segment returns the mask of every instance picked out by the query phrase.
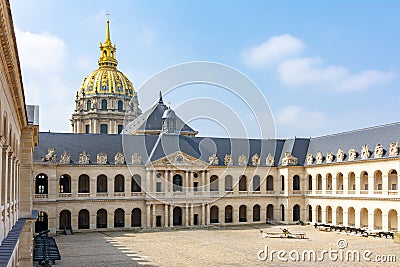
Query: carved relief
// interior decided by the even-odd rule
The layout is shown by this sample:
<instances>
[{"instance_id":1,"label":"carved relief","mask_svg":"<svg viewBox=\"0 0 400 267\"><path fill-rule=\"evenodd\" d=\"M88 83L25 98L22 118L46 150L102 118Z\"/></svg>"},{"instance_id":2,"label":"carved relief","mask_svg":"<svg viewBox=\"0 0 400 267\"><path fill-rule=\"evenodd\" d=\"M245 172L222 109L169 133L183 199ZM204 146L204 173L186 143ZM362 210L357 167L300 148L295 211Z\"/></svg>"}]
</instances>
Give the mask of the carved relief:
<instances>
[{"instance_id":1,"label":"carved relief","mask_svg":"<svg viewBox=\"0 0 400 267\"><path fill-rule=\"evenodd\" d=\"M334 159L334 156L332 152L330 150L327 154L326 159L326 163L332 163Z\"/></svg>"},{"instance_id":2,"label":"carved relief","mask_svg":"<svg viewBox=\"0 0 400 267\"><path fill-rule=\"evenodd\" d=\"M336 161L338 162L342 162L344 159L344 154L343 150L339 148L336 155Z\"/></svg>"},{"instance_id":3,"label":"carved relief","mask_svg":"<svg viewBox=\"0 0 400 267\"><path fill-rule=\"evenodd\" d=\"M316 155L316 158L317 164L321 164L323 161L323 157L324 159L322 152L320 151L318 151Z\"/></svg>"},{"instance_id":4,"label":"carved relief","mask_svg":"<svg viewBox=\"0 0 400 267\"><path fill-rule=\"evenodd\" d=\"M297 165L298 161L298 159L296 157L292 156L290 152L285 152L285 156L282 160L282 165L286 166L289 165Z\"/></svg>"},{"instance_id":5,"label":"carved relief","mask_svg":"<svg viewBox=\"0 0 400 267\"><path fill-rule=\"evenodd\" d=\"M224 158L224 164L227 166L233 165L233 161L231 156L230 154L226 154Z\"/></svg>"},{"instance_id":6,"label":"carved relief","mask_svg":"<svg viewBox=\"0 0 400 267\"><path fill-rule=\"evenodd\" d=\"M253 155L251 159L252 164L253 166L257 166L260 165L260 158L258 154L257 153Z\"/></svg>"},{"instance_id":7,"label":"carved relief","mask_svg":"<svg viewBox=\"0 0 400 267\"><path fill-rule=\"evenodd\" d=\"M105 153L101 152L97 154L97 164L107 164L107 154Z\"/></svg>"},{"instance_id":8,"label":"carved relief","mask_svg":"<svg viewBox=\"0 0 400 267\"><path fill-rule=\"evenodd\" d=\"M137 165L141 164L142 162L142 160L141 156L138 152L134 152L136 153L133 153L132 158L132 164Z\"/></svg>"},{"instance_id":9,"label":"carved relief","mask_svg":"<svg viewBox=\"0 0 400 267\"><path fill-rule=\"evenodd\" d=\"M48 148L48 153L45 155L41 157L42 161L47 162L51 162L55 163L56 161L56 149L52 148Z\"/></svg>"},{"instance_id":10,"label":"carved relief","mask_svg":"<svg viewBox=\"0 0 400 267\"><path fill-rule=\"evenodd\" d=\"M393 141L391 144L390 142L389 152L389 156L397 156L399 152L399 147L398 142L394 143Z\"/></svg>"},{"instance_id":11,"label":"carved relief","mask_svg":"<svg viewBox=\"0 0 400 267\"><path fill-rule=\"evenodd\" d=\"M238 158L238 165L242 166L246 166L247 164L247 158L246 156L242 154L242 156L241 154Z\"/></svg>"},{"instance_id":12,"label":"carved relief","mask_svg":"<svg viewBox=\"0 0 400 267\"><path fill-rule=\"evenodd\" d=\"M274 158L271 153L269 153L266 159L266 166L273 166L274 164Z\"/></svg>"},{"instance_id":13,"label":"carved relief","mask_svg":"<svg viewBox=\"0 0 400 267\"><path fill-rule=\"evenodd\" d=\"M348 160L351 161L355 160L357 157L357 153L355 149L354 148L350 148L352 149L349 149L348 153L349 157Z\"/></svg>"},{"instance_id":14,"label":"carved relief","mask_svg":"<svg viewBox=\"0 0 400 267\"><path fill-rule=\"evenodd\" d=\"M219 165L219 160L217 156L215 155L217 154L213 154L210 158L209 156L209 164L212 165Z\"/></svg>"},{"instance_id":15,"label":"carved relief","mask_svg":"<svg viewBox=\"0 0 400 267\"><path fill-rule=\"evenodd\" d=\"M314 161L314 157L313 157L312 153L308 153L307 156L307 162L306 160L307 165L312 165Z\"/></svg>"},{"instance_id":16,"label":"carved relief","mask_svg":"<svg viewBox=\"0 0 400 267\"><path fill-rule=\"evenodd\" d=\"M90 160L90 155L85 152L87 151L84 151L80 154L79 159L79 163L82 164L89 164Z\"/></svg>"},{"instance_id":17,"label":"carved relief","mask_svg":"<svg viewBox=\"0 0 400 267\"><path fill-rule=\"evenodd\" d=\"M368 159L370 156L370 152L367 145L363 145L361 151L361 158L364 159Z\"/></svg>"},{"instance_id":18,"label":"carved relief","mask_svg":"<svg viewBox=\"0 0 400 267\"><path fill-rule=\"evenodd\" d=\"M379 143L378 143L375 148L374 153L374 158L381 158L383 155L384 151L382 145Z\"/></svg>"},{"instance_id":19,"label":"carved relief","mask_svg":"<svg viewBox=\"0 0 400 267\"><path fill-rule=\"evenodd\" d=\"M117 166L119 164L123 164L125 163L125 159L123 154L120 152L118 152L114 157L114 162Z\"/></svg>"},{"instance_id":20,"label":"carved relief","mask_svg":"<svg viewBox=\"0 0 400 267\"><path fill-rule=\"evenodd\" d=\"M60 163L64 163L69 164L71 162L71 158L69 153L66 152L68 151L64 151L60 157Z\"/></svg>"}]
</instances>

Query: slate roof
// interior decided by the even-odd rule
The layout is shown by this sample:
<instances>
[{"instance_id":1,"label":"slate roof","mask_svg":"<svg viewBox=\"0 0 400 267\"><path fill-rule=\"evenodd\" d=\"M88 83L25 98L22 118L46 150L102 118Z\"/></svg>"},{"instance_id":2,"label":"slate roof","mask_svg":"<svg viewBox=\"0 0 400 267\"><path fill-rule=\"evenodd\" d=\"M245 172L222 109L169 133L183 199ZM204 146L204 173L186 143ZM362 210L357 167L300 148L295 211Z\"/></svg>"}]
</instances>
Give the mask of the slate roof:
<instances>
[{"instance_id":1,"label":"slate roof","mask_svg":"<svg viewBox=\"0 0 400 267\"><path fill-rule=\"evenodd\" d=\"M161 94L160 95L159 101L148 110L139 116L134 120L124 127L123 134L131 134L138 131L142 132L147 131L161 131L163 124L162 126L163 119L162 119L164 112L169 109L163 102ZM191 132L195 134L198 133L185 123L176 115L176 129L180 130L180 132Z\"/></svg>"}]
</instances>

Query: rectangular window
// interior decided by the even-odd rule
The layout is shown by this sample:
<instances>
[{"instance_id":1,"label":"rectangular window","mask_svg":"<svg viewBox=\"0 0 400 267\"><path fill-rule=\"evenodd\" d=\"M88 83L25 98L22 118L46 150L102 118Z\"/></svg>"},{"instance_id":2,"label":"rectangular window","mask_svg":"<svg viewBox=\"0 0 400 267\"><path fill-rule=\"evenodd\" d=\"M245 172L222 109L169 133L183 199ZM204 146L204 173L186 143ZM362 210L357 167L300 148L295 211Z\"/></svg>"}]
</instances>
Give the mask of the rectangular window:
<instances>
[{"instance_id":1,"label":"rectangular window","mask_svg":"<svg viewBox=\"0 0 400 267\"><path fill-rule=\"evenodd\" d=\"M100 127L100 134L108 134L108 125L106 124L101 124Z\"/></svg>"},{"instance_id":2,"label":"rectangular window","mask_svg":"<svg viewBox=\"0 0 400 267\"><path fill-rule=\"evenodd\" d=\"M85 133L88 134L90 133L90 125L85 125Z\"/></svg>"},{"instance_id":3,"label":"rectangular window","mask_svg":"<svg viewBox=\"0 0 400 267\"><path fill-rule=\"evenodd\" d=\"M162 186L161 182L157 182L156 185L156 192L162 192Z\"/></svg>"},{"instance_id":4,"label":"rectangular window","mask_svg":"<svg viewBox=\"0 0 400 267\"><path fill-rule=\"evenodd\" d=\"M391 187L392 190L397 190L397 184L392 184Z\"/></svg>"},{"instance_id":5,"label":"rectangular window","mask_svg":"<svg viewBox=\"0 0 400 267\"><path fill-rule=\"evenodd\" d=\"M382 190L382 184L378 184L378 189L377 187L378 190Z\"/></svg>"},{"instance_id":6,"label":"rectangular window","mask_svg":"<svg viewBox=\"0 0 400 267\"><path fill-rule=\"evenodd\" d=\"M198 190L198 182L194 182L193 187L194 187L194 191L197 192Z\"/></svg>"},{"instance_id":7,"label":"rectangular window","mask_svg":"<svg viewBox=\"0 0 400 267\"><path fill-rule=\"evenodd\" d=\"M122 134L121 133L123 129L123 125L118 125L118 134Z\"/></svg>"}]
</instances>

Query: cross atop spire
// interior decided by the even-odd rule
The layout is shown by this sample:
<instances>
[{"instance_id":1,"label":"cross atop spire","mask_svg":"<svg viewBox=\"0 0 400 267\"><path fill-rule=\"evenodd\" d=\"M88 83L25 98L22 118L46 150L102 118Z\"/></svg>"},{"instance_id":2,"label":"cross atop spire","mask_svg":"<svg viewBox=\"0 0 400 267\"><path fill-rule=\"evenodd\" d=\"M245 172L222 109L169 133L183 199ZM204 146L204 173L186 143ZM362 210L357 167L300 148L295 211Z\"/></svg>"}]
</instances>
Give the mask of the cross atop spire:
<instances>
[{"instance_id":1,"label":"cross atop spire","mask_svg":"<svg viewBox=\"0 0 400 267\"><path fill-rule=\"evenodd\" d=\"M111 44L110 32L109 25L109 19L110 15L107 11L106 16L107 17L106 24L106 32L105 45L107 44Z\"/></svg>"}]
</instances>

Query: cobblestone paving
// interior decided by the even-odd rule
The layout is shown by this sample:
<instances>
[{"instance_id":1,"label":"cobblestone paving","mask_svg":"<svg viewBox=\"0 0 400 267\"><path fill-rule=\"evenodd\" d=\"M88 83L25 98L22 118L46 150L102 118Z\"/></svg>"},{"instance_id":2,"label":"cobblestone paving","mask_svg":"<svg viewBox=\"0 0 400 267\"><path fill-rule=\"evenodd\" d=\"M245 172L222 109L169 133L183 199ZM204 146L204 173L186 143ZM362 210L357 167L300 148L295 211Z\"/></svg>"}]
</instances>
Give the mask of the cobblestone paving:
<instances>
[{"instance_id":1,"label":"cobblestone paving","mask_svg":"<svg viewBox=\"0 0 400 267\"><path fill-rule=\"evenodd\" d=\"M392 239L368 237L368 238L336 232L327 232L319 231L310 226L275 226L260 225L256 226L211 227L207 229L186 229L178 228L171 230L144 232L135 232L131 231L79 233L69 236L57 236L56 240L62 256L62 260L57 262L57 266L61 267L66 266L268 266L385 266L400 266L400 244L395 244ZM322 250L330 250L328 249L340 251L336 254L331 255L334 260L337 254L338 260L334 261L329 259L329 253L325 254L324 262L294 261L298 250L301 261L303 250L316 250L316 258L320 258ZM260 232L260 228L272 232L280 232L279 227L287 227L291 233L302 232L306 234L307 239L273 238L263 238ZM363 258L363 252L369 250L373 253L368 257L373 260L378 255L396 255L397 263L388 263L366 262ZM360 261L353 262L350 256L350 262L346 261L346 254L350 251L360 251ZM287 261L280 261L276 251L272 262L270 255L272 250L284 250L288 253L284 257ZM257 255L260 250L264 250L267 245L269 257L266 261L259 260ZM344 239L343 243L348 245L344 248L339 250L338 239ZM339 257L343 253L343 260Z\"/></svg>"}]
</instances>

